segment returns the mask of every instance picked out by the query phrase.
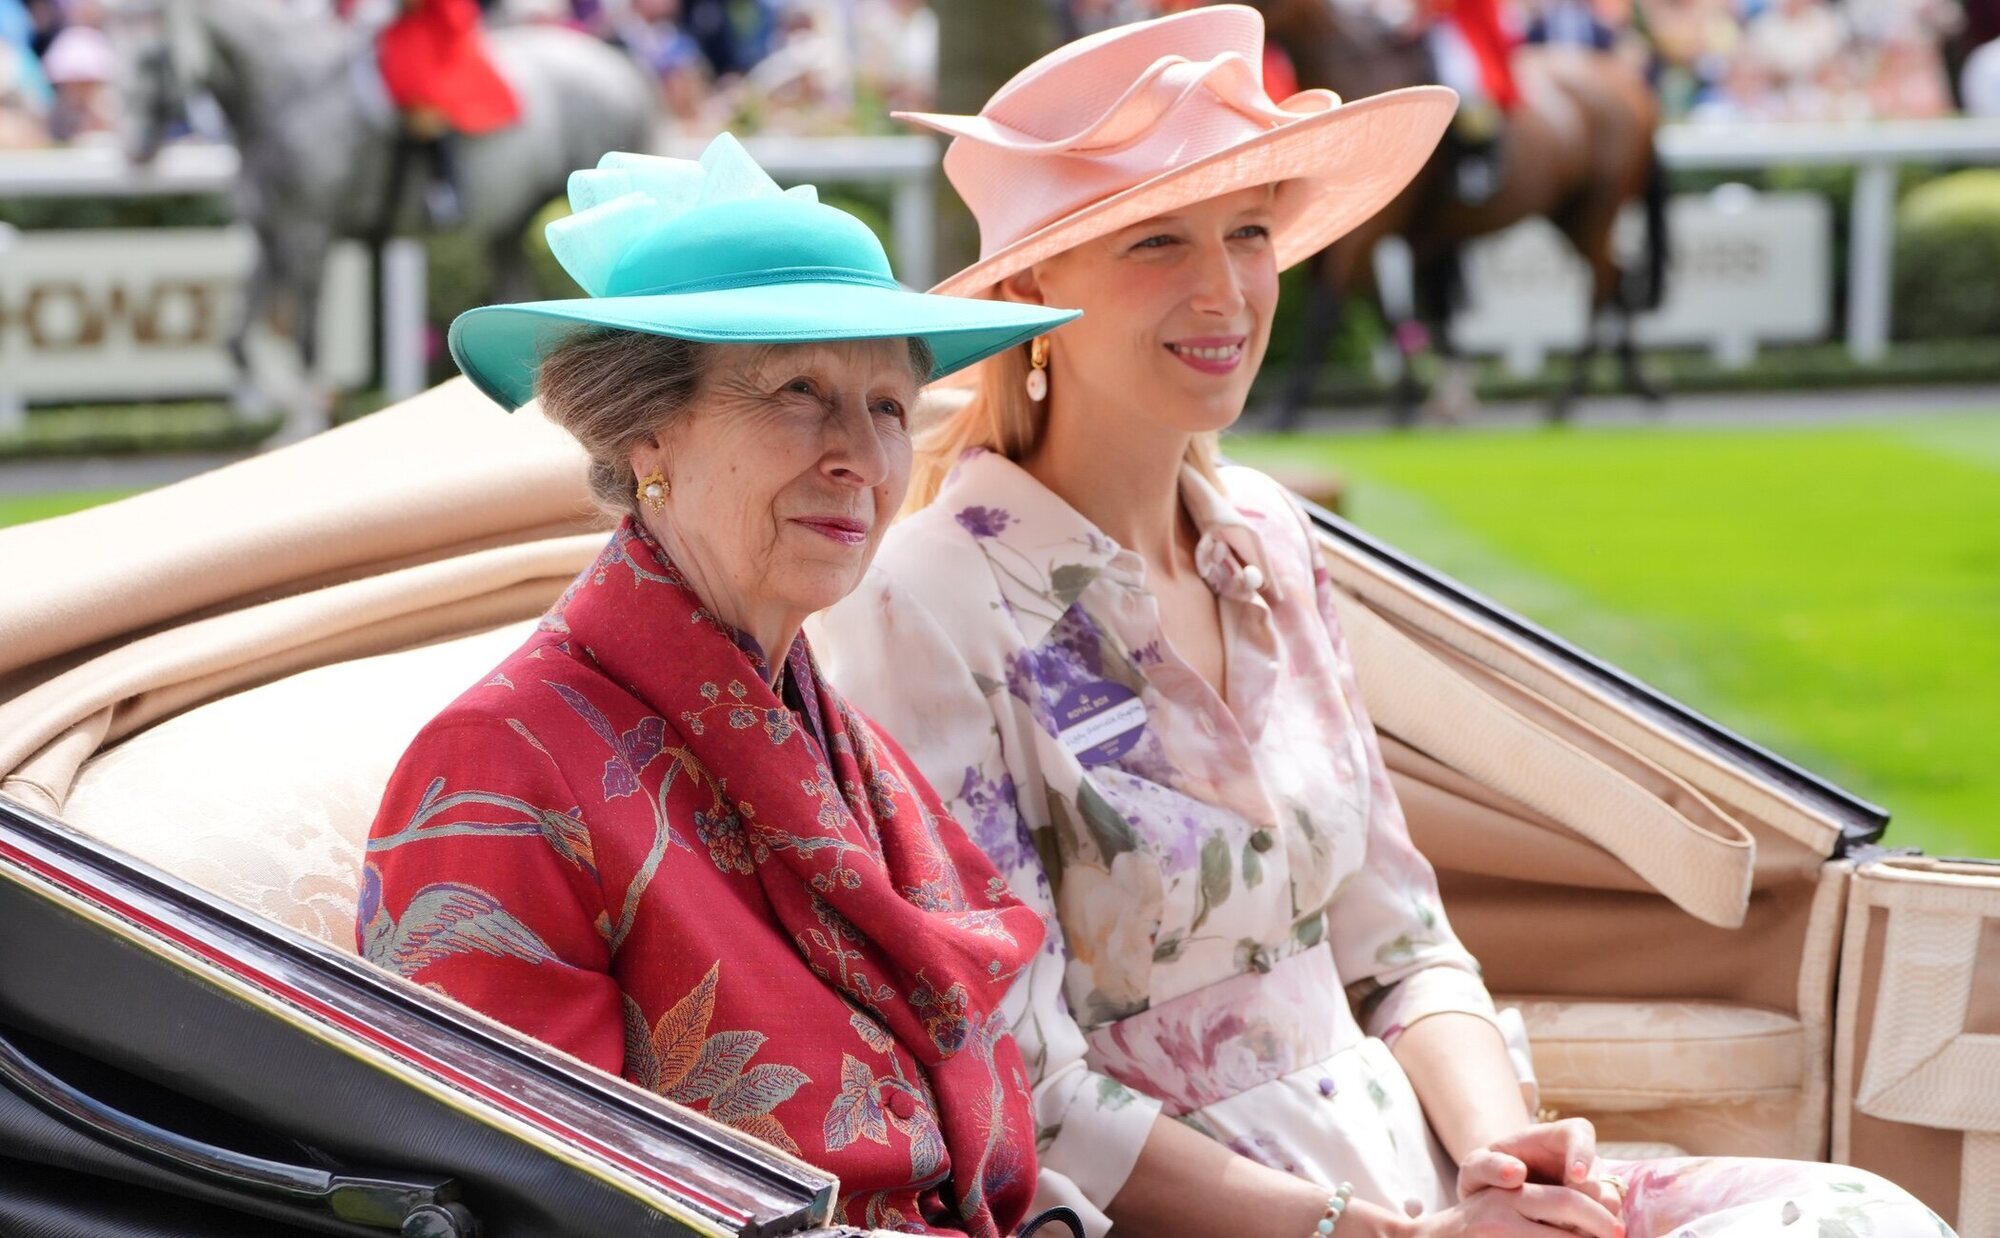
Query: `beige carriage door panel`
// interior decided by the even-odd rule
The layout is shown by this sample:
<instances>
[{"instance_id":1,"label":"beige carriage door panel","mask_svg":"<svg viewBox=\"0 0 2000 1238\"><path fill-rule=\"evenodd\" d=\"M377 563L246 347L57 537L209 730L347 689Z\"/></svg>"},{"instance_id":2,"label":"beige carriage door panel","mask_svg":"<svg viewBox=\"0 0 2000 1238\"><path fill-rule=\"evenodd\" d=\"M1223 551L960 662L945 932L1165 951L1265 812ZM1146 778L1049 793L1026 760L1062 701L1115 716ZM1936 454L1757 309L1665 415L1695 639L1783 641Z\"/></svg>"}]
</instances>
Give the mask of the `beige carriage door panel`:
<instances>
[{"instance_id":1,"label":"beige carriage door panel","mask_svg":"<svg viewBox=\"0 0 2000 1238\"><path fill-rule=\"evenodd\" d=\"M1852 882L1840 977L1835 1064L1833 1159L1874 1171L1905 1185L1965 1235L2000 1235L2000 863L1894 858L1861 865Z\"/></svg>"}]
</instances>

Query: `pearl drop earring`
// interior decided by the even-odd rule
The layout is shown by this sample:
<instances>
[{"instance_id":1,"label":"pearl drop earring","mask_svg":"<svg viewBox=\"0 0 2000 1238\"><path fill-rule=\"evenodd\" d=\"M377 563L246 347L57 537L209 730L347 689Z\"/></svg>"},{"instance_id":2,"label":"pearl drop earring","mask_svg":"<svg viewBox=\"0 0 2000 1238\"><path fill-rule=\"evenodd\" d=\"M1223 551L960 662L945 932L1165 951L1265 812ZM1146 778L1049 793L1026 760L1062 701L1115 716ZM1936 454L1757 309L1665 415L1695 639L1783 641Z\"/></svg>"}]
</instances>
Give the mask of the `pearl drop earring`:
<instances>
[{"instance_id":1,"label":"pearl drop earring","mask_svg":"<svg viewBox=\"0 0 2000 1238\"><path fill-rule=\"evenodd\" d=\"M1047 368L1050 348L1049 336L1037 336L1030 345L1030 371L1026 378L1026 391L1031 401L1038 403L1046 399L1048 392Z\"/></svg>"},{"instance_id":2,"label":"pearl drop earring","mask_svg":"<svg viewBox=\"0 0 2000 1238\"><path fill-rule=\"evenodd\" d=\"M635 497L644 502L656 513L662 510L671 488L660 469L656 468L638 481Z\"/></svg>"}]
</instances>

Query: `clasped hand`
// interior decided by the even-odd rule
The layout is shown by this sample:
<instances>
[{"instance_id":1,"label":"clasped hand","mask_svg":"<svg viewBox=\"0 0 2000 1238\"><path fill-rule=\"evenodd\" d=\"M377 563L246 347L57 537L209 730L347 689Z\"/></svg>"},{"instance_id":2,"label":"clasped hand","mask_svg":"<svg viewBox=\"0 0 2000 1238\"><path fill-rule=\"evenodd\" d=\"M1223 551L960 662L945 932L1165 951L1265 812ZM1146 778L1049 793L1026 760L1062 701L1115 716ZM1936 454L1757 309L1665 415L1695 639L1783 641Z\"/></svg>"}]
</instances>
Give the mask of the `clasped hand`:
<instances>
[{"instance_id":1,"label":"clasped hand","mask_svg":"<svg viewBox=\"0 0 2000 1238\"><path fill-rule=\"evenodd\" d=\"M1472 1152L1461 1164L1458 1180L1459 1207L1451 1210L1472 1223L1465 1233L1527 1236L1555 1229L1601 1238L1624 1238L1622 1186L1600 1171L1593 1126L1587 1120L1574 1118L1528 1126Z\"/></svg>"}]
</instances>

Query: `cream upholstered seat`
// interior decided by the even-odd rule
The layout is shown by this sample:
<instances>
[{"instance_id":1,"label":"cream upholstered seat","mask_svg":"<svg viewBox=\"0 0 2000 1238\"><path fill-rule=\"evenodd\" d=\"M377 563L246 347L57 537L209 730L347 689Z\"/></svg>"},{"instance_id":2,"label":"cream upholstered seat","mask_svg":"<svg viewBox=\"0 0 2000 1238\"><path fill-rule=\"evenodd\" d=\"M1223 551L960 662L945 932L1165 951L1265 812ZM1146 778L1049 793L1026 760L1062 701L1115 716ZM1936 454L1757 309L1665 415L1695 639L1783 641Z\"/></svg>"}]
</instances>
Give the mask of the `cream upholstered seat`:
<instances>
[{"instance_id":1,"label":"cream upholstered seat","mask_svg":"<svg viewBox=\"0 0 2000 1238\"><path fill-rule=\"evenodd\" d=\"M352 950L362 848L384 787L398 759L424 723L478 680L526 637L532 623L519 623L442 643L319 667L205 704L156 725L90 759L79 772L62 815L70 825L205 890L336 947Z\"/></svg>"},{"instance_id":2,"label":"cream upholstered seat","mask_svg":"<svg viewBox=\"0 0 2000 1238\"><path fill-rule=\"evenodd\" d=\"M531 624L519 623L419 648L322 666L210 702L164 721L95 756L80 770L63 815L71 825L184 880L339 949L352 949L361 850L383 786L406 745L422 724L483 675L526 636ZM1615 1114L1641 1118L1661 1112L1726 1114L1733 1105L1797 1096L1806 1066L1800 1023L1785 1014L1725 1003L1502 997L1523 1012L1545 1101L1567 1112L1584 1111L1620 1129ZM1657 1144L1606 1147L1610 1155L1671 1154L1679 1148ZM1652 1131L1616 1129L1622 1137L1646 1139Z\"/></svg>"},{"instance_id":3,"label":"cream upholstered seat","mask_svg":"<svg viewBox=\"0 0 2000 1238\"><path fill-rule=\"evenodd\" d=\"M1725 1104L1797 1092L1805 1078L1803 1027L1798 1019L1777 1012L1711 1001L1500 998L1496 1001L1522 1010L1544 1099L1558 1108L1588 1108L1597 1112L1640 1111L1688 1103Z\"/></svg>"},{"instance_id":4,"label":"cream upholstered seat","mask_svg":"<svg viewBox=\"0 0 2000 1238\"><path fill-rule=\"evenodd\" d=\"M1712 1154L1794 1156L1799 1109L1808 1102L1808 1038L1804 1023L1789 1014L1735 1003L1693 1000L1495 997L1498 1004L1519 1009L1526 1027L1544 1103L1564 1114L1588 1116L1596 1123L1606 1156L1629 1160L1684 1154L1683 1149Z\"/></svg>"}]
</instances>

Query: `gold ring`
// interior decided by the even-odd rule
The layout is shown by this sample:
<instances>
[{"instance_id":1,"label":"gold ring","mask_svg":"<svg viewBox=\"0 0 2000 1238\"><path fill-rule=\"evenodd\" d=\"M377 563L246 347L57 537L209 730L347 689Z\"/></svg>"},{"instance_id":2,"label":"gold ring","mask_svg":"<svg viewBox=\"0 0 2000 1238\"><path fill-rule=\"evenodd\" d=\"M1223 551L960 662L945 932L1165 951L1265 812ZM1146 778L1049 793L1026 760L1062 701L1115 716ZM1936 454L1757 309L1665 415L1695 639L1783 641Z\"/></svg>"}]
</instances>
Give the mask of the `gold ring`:
<instances>
[{"instance_id":1,"label":"gold ring","mask_svg":"<svg viewBox=\"0 0 2000 1238\"><path fill-rule=\"evenodd\" d=\"M1599 1180L1610 1185L1617 1192L1621 1206L1625 1201L1627 1193L1627 1187L1623 1179L1616 1175L1603 1175Z\"/></svg>"}]
</instances>

